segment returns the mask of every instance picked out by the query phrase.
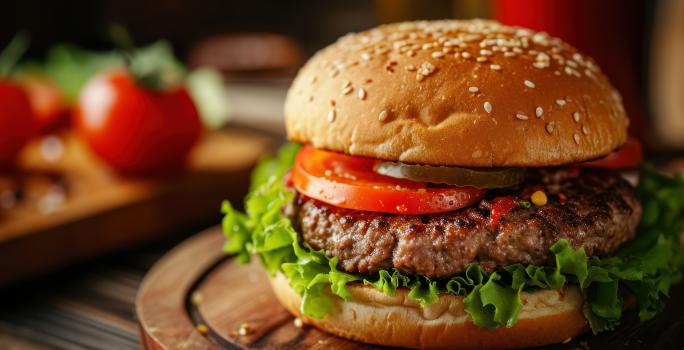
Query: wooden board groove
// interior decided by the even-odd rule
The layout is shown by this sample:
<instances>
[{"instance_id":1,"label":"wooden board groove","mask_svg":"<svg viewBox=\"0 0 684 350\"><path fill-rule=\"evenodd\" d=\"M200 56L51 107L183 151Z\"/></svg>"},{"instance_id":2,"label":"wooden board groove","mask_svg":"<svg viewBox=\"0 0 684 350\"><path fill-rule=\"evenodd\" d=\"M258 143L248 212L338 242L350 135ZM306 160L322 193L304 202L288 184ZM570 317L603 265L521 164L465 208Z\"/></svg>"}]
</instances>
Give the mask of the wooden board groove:
<instances>
[{"instance_id":1,"label":"wooden board groove","mask_svg":"<svg viewBox=\"0 0 684 350\"><path fill-rule=\"evenodd\" d=\"M381 347L363 344L335 337L308 326L300 328L295 327L292 316L278 303L270 288L267 276L256 259L247 265L241 265L222 252L224 238L218 227L197 235L176 248L162 259L147 275L137 296L136 309L140 327L142 348L151 350L172 349L384 349ZM684 286L678 285L671 292L672 297L663 313L648 322L640 323L633 312L627 314L621 326L615 332L605 332L598 335L585 334L567 343L548 346L542 349L570 349L585 348L584 344L593 349L665 349L682 348L684 344ZM241 323L248 323L253 332L245 336L239 336L237 332ZM192 301L192 294L197 291L202 294L202 302L195 306ZM207 335L202 335L194 328L198 324L206 325L209 331Z\"/></svg>"}]
</instances>

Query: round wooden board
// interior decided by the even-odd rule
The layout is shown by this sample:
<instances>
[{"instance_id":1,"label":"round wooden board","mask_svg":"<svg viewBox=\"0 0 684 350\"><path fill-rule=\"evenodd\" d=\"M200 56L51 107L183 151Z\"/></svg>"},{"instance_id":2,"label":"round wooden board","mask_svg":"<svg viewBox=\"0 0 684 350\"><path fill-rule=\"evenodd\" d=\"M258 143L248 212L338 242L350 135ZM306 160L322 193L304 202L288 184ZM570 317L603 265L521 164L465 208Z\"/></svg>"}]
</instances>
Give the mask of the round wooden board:
<instances>
[{"instance_id":1,"label":"round wooden board","mask_svg":"<svg viewBox=\"0 0 684 350\"><path fill-rule=\"evenodd\" d=\"M225 239L218 228L213 228L191 238L171 251L157 263L144 279L137 296L136 307L137 316L140 323L141 349L380 349L378 347L357 343L332 336L307 326L299 328L294 325L293 318L277 301L270 288L267 276L256 260L246 265L238 264L221 250ZM684 286L678 285L670 292L673 297L665 311L648 322L640 323L633 312L626 315L621 326L615 331L602 333L596 336L587 334L563 344L552 345L543 349L664 349L681 348L684 343ZM238 335L241 324L248 324L250 331L245 335ZM207 330L206 334L200 333L196 325L204 325ZM197 295L201 295L201 301L197 303Z\"/></svg>"}]
</instances>

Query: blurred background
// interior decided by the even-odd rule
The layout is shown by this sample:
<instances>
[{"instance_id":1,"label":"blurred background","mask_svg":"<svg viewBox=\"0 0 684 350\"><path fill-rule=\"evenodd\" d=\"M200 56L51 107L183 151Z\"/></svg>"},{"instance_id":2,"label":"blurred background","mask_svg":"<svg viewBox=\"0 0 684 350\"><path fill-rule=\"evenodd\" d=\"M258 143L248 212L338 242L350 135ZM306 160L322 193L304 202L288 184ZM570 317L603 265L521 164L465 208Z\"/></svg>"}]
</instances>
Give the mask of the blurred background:
<instances>
[{"instance_id":1,"label":"blurred background","mask_svg":"<svg viewBox=\"0 0 684 350\"><path fill-rule=\"evenodd\" d=\"M250 170L257 160L283 142L282 106L290 81L307 58L342 35L386 23L414 19L487 18L544 31L565 40L596 59L622 95L631 120L630 133L642 141L648 159L666 167L684 168L678 158L684 155L684 1L676 0L460 0L285 1L279 0L223 1L219 0L55 1L22 0L3 3L0 8L0 87L0 295L0 349L42 349L137 348L137 328L133 314L135 292L145 272L162 255L185 237L219 223L221 200L228 199L238 207L248 188ZM145 92L140 86L163 93L149 107L138 102Z\"/></svg>"}]
</instances>

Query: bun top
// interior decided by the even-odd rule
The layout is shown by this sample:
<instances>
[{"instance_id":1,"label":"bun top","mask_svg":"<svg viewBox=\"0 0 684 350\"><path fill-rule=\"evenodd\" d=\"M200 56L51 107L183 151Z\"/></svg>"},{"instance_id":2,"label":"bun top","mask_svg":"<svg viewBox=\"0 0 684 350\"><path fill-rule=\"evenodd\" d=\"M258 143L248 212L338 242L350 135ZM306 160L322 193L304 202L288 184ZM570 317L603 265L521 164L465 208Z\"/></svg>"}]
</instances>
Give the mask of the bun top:
<instances>
[{"instance_id":1,"label":"bun top","mask_svg":"<svg viewBox=\"0 0 684 350\"><path fill-rule=\"evenodd\" d=\"M626 141L628 121L619 95L592 59L580 53L568 44L547 34L482 20L443 20L399 23L381 26L365 32L346 35L311 58L300 71L289 90L285 104L285 120L289 138L294 141L311 144L315 147L355 155L409 163L474 167L528 167L557 165L599 158L619 147Z\"/></svg>"}]
</instances>

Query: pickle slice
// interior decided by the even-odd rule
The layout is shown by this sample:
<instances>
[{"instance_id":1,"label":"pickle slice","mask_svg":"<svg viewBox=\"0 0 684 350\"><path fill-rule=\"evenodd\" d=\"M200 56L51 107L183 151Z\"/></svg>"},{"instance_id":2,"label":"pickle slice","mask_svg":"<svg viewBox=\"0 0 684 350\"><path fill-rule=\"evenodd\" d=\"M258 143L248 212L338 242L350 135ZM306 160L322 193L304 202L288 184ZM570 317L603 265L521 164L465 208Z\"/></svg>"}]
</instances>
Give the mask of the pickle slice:
<instances>
[{"instance_id":1,"label":"pickle slice","mask_svg":"<svg viewBox=\"0 0 684 350\"><path fill-rule=\"evenodd\" d=\"M377 173L387 176L404 179L434 183L462 186L470 186L480 188L506 188L516 185L524 180L526 173L525 168L511 168L479 169L439 166L417 165L383 161L376 164L374 168Z\"/></svg>"}]
</instances>

